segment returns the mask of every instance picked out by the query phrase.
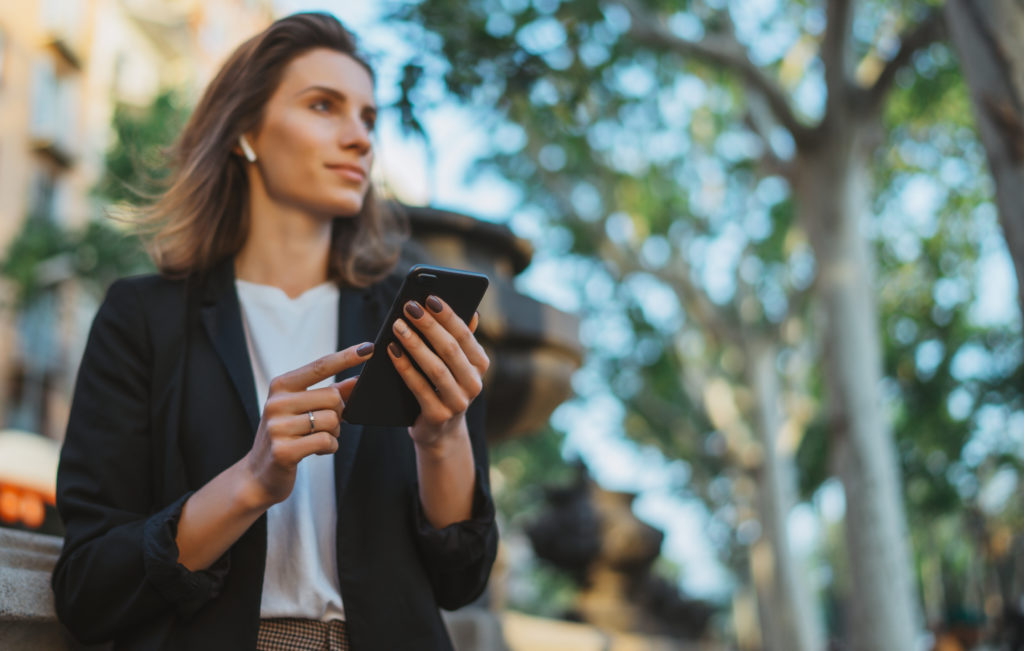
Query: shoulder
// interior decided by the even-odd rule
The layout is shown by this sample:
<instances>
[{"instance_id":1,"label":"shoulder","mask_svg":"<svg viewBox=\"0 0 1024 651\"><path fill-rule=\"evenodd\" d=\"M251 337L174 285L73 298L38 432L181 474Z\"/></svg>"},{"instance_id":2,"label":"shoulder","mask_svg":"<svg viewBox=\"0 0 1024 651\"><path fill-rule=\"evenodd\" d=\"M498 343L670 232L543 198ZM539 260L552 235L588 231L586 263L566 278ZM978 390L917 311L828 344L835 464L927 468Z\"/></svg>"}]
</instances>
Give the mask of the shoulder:
<instances>
[{"instance_id":1,"label":"shoulder","mask_svg":"<svg viewBox=\"0 0 1024 651\"><path fill-rule=\"evenodd\" d=\"M123 277L116 280L110 285L108 292L135 292L139 293L162 292L184 288L187 280L183 279L170 278L156 273L149 273Z\"/></svg>"},{"instance_id":2,"label":"shoulder","mask_svg":"<svg viewBox=\"0 0 1024 651\"><path fill-rule=\"evenodd\" d=\"M155 336L154 331L159 332L180 322L178 315L185 313L186 281L171 279L155 274L146 274L120 278L111 283L97 312L93 324L93 330L113 332L124 340L146 341Z\"/></svg>"},{"instance_id":3,"label":"shoulder","mask_svg":"<svg viewBox=\"0 0 1024 651\"><path fill-rule=\"evenodd\" d=\"M120 308L128 305L141 306L155 306L162 305L166 306L168 301L173 301L177 298L184 298L187 283L185 279L174 279L156 274L143 274L119 278L108 287L102 307Z\"/></svg>"}]
</instances>

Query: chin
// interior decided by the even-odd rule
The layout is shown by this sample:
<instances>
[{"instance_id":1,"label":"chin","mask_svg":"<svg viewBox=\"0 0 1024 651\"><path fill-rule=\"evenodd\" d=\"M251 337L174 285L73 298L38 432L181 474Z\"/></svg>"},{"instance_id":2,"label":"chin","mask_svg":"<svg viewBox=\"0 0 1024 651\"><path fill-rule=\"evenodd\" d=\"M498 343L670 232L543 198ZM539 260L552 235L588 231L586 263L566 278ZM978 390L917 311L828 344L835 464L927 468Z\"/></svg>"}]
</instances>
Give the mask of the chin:
<instances>
[{"instance_id":1,"label":"chin","mask_svg":"<svg viewBox=\"0 0 1024 651\"><path fill-rule=\"evenodd\" d=\"M363 209L363 201L353 202L338 205L333 212L334 215L338 217L354 217Z\"/></svg>"},{"instance_id":2,"label":"chin","mask_svg":"<svg viewBox=\"0 0 1024 651\"><path fill-rule=\"evenodd\" d=\"M364 205L363 196L354 196L350 198L333 198L333 200L323 202L317 206L317 212L330 215L332 218L337 217L353 217L361 211Z\"/></svg>"}]
</instances>

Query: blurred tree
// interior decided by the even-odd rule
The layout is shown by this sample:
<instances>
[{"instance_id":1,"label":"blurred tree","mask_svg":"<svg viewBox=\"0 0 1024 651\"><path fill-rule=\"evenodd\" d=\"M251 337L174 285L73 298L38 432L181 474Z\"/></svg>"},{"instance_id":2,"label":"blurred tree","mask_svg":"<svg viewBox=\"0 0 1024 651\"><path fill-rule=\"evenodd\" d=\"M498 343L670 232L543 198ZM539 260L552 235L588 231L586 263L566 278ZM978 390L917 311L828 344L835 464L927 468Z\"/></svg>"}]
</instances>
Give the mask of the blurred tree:
<instances>
[{"instance_id":1,"label":"blurred tree","mask_svg":"<svg viewBox=\"0 0 1024 651\"><path fill-rule=\"evenodd\" d=\"M161 189L168 170L166 157L167 151L184 125L189 113L189 108L176 92L167 89L155 97L150 105L144 107L122 104L115 108L112 123L114 138L106 154L104 173L95 190L96 194L107 202L134 204L151 199Z\"/></svg>"},{"instance_id":2,"label":"blurred tree","mask_svg":"<svg viewBox=\"0 0 1024 651\"><path fill-rule=\"evenodd\" d=\"M883 385L899 449L925 616L932 628L961 636L988 623L991 643L1005 639L1014 616L1019 619L1020 582L1014 576L1014 546L992 543L1013 519L1013 501L993 509L991 495L1007 477L1016 477L1020 469L1019 427L1011 415L1021 408L1021 359L1018 321L993 320L989 305L1002 298L987 275L994 252L1002 248L990 177L984 173L986 153L971 120L969 93L954 51L937 42L912 57L916 75L901 75L883 116L888 141L876 158L874 225L882 282L879 295L887 381Z\"/></svg>"},{"instance_id":3,"label":"blurred tree","mask_svg":"<svg viewBox=\"0 0 1024 651\"><path fill-rule=\"evenodd\" d=\"M1024 313L1024 38L1024 6L1014 0L990 0L986 1L946 0L945 14L953 42L959 54L971 93L974 113L996 187L996 195L1003 231L1016 268L1019 307Z\"/></svg>"},{"instance_id":4,"label":"blurred tree","mask_svg":"<svg viewBox=\"0 0 1024 651\"><path fill-rule=\"evenodd\" d=\"M123 275L141 272L150 268L150 263L137 238L103 221L91 220L79 229L70 230L48 219L29 217L23 222L22 229L11 242L0 265L0 274L11 280L16 290L15 309L23 310L60 282L73 277L77 278L96 294L101 295L112 280Z\"/></svg>"},{"instance_id":5,"label":"blurred tree","mask_svg":"<svg viewBox=\"0 0 1024 651\"><path fill-rule=\"evenodd\" d=\"M661 321L664 330L699 318L702 295L741 332L728 337L728 322L714 322L708 337L719 340L719 367L755 379L781 359L769 351L758 364L756 351L724 342L755 341L764 324L801 337L816 331L823 339L822 380L828 395L825 420L831 464L846 493L846 545L851 569L854 649L912 649L919 620L912 594L897 460L881 394L882 352L875 298L875 260L865 232L872 207L872 164L884 136L882 114L889 93L915 54L941 36L941 19L927 2L862 2L855 20L853 2L752 4L628 2L476 1L425 0L399 10L398 16L428 28L423 51L440 50L447 61L445 84L456 95L496 110L494 165L524 188L526 206L565 225L572 250L609 259L604 271L623 289L605 291L606 300L625 299L634 336L610 344L648 361L640 379L629 364L610 365L621 373L611 381L641 414L655 411L642 403L658 403L676 427L637 427L627 418L626 431L642 440L658 428L675 435L675 446L692 458L700 437L683 435L694 426L679 418L699 391L658 393L657 386L676 388L691 381L682 356L660 344L653 302L622 295L675 293L683 313ZM822 319L802 326L803 290L812 291ZM781 648L809 648L792 629ZM738 270L743 283L721 283L722 271ZM607 305L602 310L606 333L616 314ZM698 348L707 339L690 337ZM770 255L769 245L786 255Z\"/></svg>"},{"instance_id":6,"label":"blurred tree","mask_svg":"<svg viewBox=\"0 0 1024 651\"><path fill-rule=\"evenodd\" d=\"M68 255L73 247L65 230L53 221L45 218L30 216L24 220L21 229L8 246L0 267L0 273L12 283L15 289L14 308L21 310L31 303L50 282L47 276L51 276L41 264L49 259L65 263Z\"/></svg>"}]
</instances>

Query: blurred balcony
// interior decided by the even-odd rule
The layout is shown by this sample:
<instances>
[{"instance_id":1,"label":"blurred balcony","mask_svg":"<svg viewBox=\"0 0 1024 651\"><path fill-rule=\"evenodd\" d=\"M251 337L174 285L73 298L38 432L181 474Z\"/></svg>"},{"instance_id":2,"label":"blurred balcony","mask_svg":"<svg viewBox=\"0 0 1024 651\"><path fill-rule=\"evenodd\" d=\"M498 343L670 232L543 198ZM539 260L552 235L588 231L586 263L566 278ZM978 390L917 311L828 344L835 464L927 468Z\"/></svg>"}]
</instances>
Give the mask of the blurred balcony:
<instances>
[{"instance_id":1,"label":"blurred balcony","mask_svg":"<svg viewBox=\"0 0 1024 651\"><path fill-rule=\"evenodd\" d=\"M79 0L41 0L38 5L39 13L39 22L45 40L64 66L68 66L79 72L82 69L86 35L84 31L87 4Z\"/></svg>"},{"instance_id":2,"label":"blurred balcony","mask_svg":"<svg viewBox=\"0 0 1024 651\"><path fill-rule=\"evenodd\" d=\"M33 149L48 159L59 168L66 169L72 165L77 152L78 134L77 126L80 91L80 81L77 74L68 74L59 70L59 62L53 57L42 57L35 61L32 70L32 108L29 126L29 135Z\"/></svg>"}]
</instances>

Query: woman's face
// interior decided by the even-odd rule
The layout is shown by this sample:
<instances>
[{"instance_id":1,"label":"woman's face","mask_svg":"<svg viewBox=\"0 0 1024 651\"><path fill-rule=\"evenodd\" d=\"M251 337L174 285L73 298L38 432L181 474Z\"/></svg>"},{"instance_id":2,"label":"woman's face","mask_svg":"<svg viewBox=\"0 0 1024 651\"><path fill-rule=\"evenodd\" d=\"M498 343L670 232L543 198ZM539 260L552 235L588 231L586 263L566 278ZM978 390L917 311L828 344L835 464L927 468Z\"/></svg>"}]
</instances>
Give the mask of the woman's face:
<instances>
[{"instance_id":1,"label":"woman's face","mask_svg":"<svg viewBox=\"0 0 1024 651\"><path fill-rule=\"evenodd\" d=\"M350 56L330 49L318 48L298 56L286 66L280 83L265 107L258 133L246 135L258 157L256 165L271 200L326 217L355 215L361 209L369 184L369 174L373 156L371 136L376 116L372 78L366 69Z\"/></svg>"}]
</instances>

